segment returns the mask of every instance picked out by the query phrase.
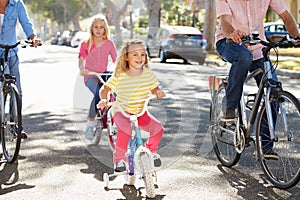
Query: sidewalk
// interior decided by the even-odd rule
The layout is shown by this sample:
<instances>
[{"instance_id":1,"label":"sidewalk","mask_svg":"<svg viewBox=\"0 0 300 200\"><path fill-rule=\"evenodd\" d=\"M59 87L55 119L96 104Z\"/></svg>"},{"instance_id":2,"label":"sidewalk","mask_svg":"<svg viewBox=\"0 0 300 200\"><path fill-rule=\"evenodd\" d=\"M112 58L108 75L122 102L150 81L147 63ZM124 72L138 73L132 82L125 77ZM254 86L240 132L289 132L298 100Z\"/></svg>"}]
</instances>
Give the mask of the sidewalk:
<instances>
[{"instance_id":1,"label":"sidewalk","mask_svg":"<svg viewBox=\"0 0 300 200\"><path fill-rule=\"evenodd\" d=\"M223 68L228 67L228 68L230 67L230 63L225 62L221 60L208 58L205 61L204 65L211 66L221 67ZM277 69L276 71L279 76L286 76L295 79L300 79L300 72L298 71L289 70L281 69ZM299 60L300 58L292 57L287 57L283 59L292 59Z\"/></svg>"}]
</instances>

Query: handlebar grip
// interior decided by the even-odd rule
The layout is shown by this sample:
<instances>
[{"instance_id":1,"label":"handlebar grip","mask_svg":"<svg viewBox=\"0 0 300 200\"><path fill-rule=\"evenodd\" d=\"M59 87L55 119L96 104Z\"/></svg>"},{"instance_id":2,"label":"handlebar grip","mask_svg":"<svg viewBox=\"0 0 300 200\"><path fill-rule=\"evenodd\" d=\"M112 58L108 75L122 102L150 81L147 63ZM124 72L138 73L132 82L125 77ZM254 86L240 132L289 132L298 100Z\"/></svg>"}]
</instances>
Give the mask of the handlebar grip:
<instances>
[{"instance_id":1,"label":"handlebar grip","mask_svg":"<svg viewBox=\"0 0 300 200\"><path fill-rule=\"evenodd\" d=\"M226 44L229 45L236 43L230 38L229 38L227 39L226 40Z\"/></svg>"}]
</instances>

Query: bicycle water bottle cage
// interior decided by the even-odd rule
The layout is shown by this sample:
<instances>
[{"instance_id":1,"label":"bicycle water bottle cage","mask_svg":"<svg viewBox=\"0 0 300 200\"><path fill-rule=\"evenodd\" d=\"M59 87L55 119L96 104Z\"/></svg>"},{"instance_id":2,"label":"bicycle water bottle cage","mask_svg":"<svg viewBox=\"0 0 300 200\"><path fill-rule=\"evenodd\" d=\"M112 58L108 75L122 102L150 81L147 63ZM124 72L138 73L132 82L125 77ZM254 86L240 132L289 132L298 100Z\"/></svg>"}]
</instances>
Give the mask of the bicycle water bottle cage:
<instances>
[{"instance_id":1,"label":"bicycle water bottle cage","mask_svg":"<svg viewBox=\"0 0 300 200\"><path fill-rule=\"evenodd\" d=\"M250 110L252 110L253 102L254 104L257 94L256 93L254 94L248 94L247 98L246 107Z\"/></svg>"},{"instance_id":2,"label":"bicycle water bottle cage","mask_svg":"<svg viewBox=\"0 0 300 200\"><path fill-rule=\"evenodd\" d=\"M273 88L281 88L282 84L281 82L273 80L270 80L269 82L269 86Z\"/></svg>"}]
</instances>

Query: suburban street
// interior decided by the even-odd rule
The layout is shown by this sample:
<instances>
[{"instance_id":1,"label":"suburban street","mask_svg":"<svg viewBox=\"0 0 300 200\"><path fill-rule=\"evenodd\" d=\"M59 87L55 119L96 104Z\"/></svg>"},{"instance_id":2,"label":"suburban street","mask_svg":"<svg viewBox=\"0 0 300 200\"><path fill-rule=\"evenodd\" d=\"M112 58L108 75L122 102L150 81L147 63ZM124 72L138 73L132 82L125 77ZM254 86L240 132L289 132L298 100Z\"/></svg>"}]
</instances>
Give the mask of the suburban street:
<instances>
[{"instance_id":1,"label":"suburban street","mask_svg":"<svg viewBox=\"0 0 300 200\"><path fill-rule=\"evenodd\" d=\"M103 138L98 146L92 146L84 137L85 124L89 105L92 96L83 83L83 78L79 75L77 53L78 49L64 46L46 45L36 48L20 49L20 67L23 91L23 122L29 138L22 142L18 163L12 164L0 163L0 199L47 200L90 199L113 200L139 200L146 199L145 191L142 180L138 180L134 187L125 186L124 177L120 176L111 181L108 190L104 190L103 173L113 173L112 164L112 154L108 147L106 138ZM155 199L160 200L239 199L300 199L300 184L288 190L281 190L276 188L266 180L259 163L253 155L253 145L245 150L238 164L231 169L221 166L213 152L210 137L208 133L210 96L207 80L208 76L217 73L226 73L229 68L212 65L199 66L197 63L183 64L181 60L173 60L164 64L153 58L150 67L157 75L167 95L164 99L151 102L150 112L160 120L164 126L165 132L158 151L162 160L162 167L158 174L158 180ZM299 98L300 94L299 79L280 76L284 86ZM246 91L255 91L254 82L250 82L250 86L245 87Z\"/></svg>"}]
</instances>

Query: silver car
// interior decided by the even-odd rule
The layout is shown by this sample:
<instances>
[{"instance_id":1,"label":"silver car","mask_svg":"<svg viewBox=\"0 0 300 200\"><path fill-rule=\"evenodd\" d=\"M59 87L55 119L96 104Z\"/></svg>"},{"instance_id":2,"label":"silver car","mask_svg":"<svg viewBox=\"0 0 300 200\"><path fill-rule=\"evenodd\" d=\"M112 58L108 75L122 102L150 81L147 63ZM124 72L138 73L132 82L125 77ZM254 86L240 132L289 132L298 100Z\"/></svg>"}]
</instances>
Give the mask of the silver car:
<instances>
[{"instance_id":1,"label":"silver car","mask_svg":"<svg viewBox=\"0 0 300 200\"><path fill-rule=\"evenodd\" d=\"M147 49L149 57L159 57L161 62L163 63L170 59L174 58L178 59L182 59L185 64L190 60L198 62L199 64L203 64L205 62L205 58L207 54L205 47L207 43L204 36L197 28L188 26L165 26L160 28L159 27L154 36L148 36L147 41Z\"/></svg>"}]
</instances>

